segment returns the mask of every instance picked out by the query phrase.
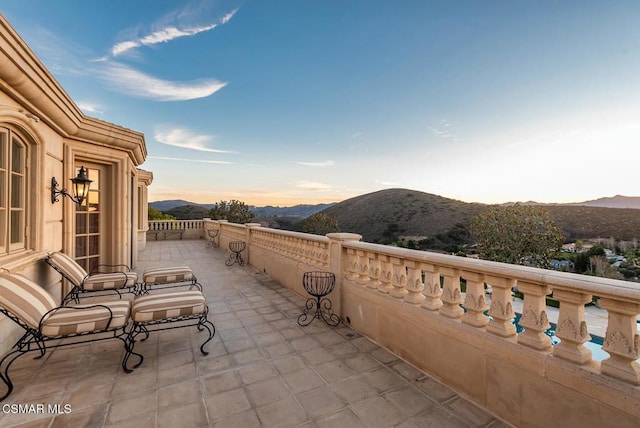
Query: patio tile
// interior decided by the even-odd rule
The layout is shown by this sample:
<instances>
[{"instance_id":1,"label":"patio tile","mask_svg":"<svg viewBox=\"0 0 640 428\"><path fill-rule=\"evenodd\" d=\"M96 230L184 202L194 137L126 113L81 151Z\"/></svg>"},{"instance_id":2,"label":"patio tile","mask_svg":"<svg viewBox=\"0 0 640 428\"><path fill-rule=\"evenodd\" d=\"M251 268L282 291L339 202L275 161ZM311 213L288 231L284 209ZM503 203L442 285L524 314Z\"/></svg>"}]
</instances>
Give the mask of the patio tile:
<instances>
[{"instance_id":1,"label":"patio tile","mask_svg":"<svg viewBox=\"0 0 640 428\"><path fill-rule=\"evenodd\" d=\"M366 354L361 353L353 357L346 359L345 362L346 365L357 373L360 373L365 371L369 371L375 368L381 367L380 363L376 360Z\"/></svg>"},{"instance_id":2,"label":"patio tile","mask_svg":"<svg viewBox=\"0 0 640 428\"><path fill-rule=\"evenodd\" d=\"M494 419L492 415L465 399L458 396L454 399L446 404L446 406L456 412L457 415L475 426L485 426L490 423Z\"/></svg>"},{"instance_id":3,"label":"patio tile","mask_svg":"<svg viewBox=\"0 0 640 428\"><path fill-rule=\"evenodd\" d=\"M335 413L336 411L345 407L345 403L327 386L322 386L296 395L296 397L306 411L312 418L325 417L329 416Z\"/></svg>"},{"instance_id":4,"label":"patio tile","mask_svg":"<svg viewBox=\"0 0 640 428\"><path fill-rule=\"evenodd\" d=\"M231 367L233 363L231 356L227 355L216 357L203 360L197 363L197 370L199 375L204 375L206 376L218 373Z\"/></svg>"},{"instance_id":5,"label":"patio tile","mask_svg":"<svg viewBox=\"0 0 640 428\"><path fill-rule=\"evenodd\" d=\"M305 367L303 369L288 373L282 376L285 382L287 383L294 393L300 393L323 385L324 384L323 380L316 375L310 368Z\"/></svg>"},{"instance_id":6,"label":"patio tile","mask_svg":"<svg viewBox=\"0 0 640 428\"><path fill-rule=\"evenodd\" d=\"M258 428L263 427L259 420L255 411L253 410L249 410L244 412L233 415L227 418L222 419L217 422L213 423L212 427L217 428Z\"/></svg>"},{"instance_id":7,"label":"patio tile","mask_svg":"<svg viewBox=\"0 0 640 428\"><path fill-rule=\"evenodd\" d=\"M215 421L247 410L252 407L243 388L239 388L206 397L204 398L211 421Z\"/></svg>"},{"instance_id":8,"label":"patio tile","mask_svg":"<svg viewBox=\"0 0 640 428\"><path fill-rule=\"evenodd\" d=\"M207 344L208 356L198 350L207 335L194 328L152 332L148 340L136 342L135 351L144 354L144 363L128 375L121 370L122 344L118 341L107 341L52 350L41 361L23 357L12 366L12 379L17 383L11 402L69 403L74 414L66 415L0 414L0 426L45 427L70 426L155 428L164 426L265 427L400 427L404 428L481 426L487 428L508 426L450 389L343 324L334 328L318 320L303 328L296 321L304 306L305 299L284 288L268 276L249 267L224 268L225 252L220 250L205 251L202 241L150 242L140 254L138 269L166 266L168 262L189 264L201 281L216 330L213 340Z\"/></svg>"},{"instance_id":9,"label":"patio tile","mask_svg":"<svg viewBox=\"0 0 640 428\"><path fill-rule=\"evenodd\" d=\"M135 397L113 402L109 408L109 413L107 416L107 423L114 423L129 419L130 418L135 417L143 413L151 412L155 409L156 401L156 393L148 393Z\"/></svg>"},{"instance_id":10,"label":"patio tile","mask_svg":"<svg viewBox=\"0 0 640 428\"><path fill-rule=\"evenodd\" d=\"M207 426L207 419L204 406L201 401L195 402L180 406L172 406L158 411L157 428L172 428L181 426L184 427L198 427Z\"/></svg>"},{"instance_id":11,"label":"patio tile","mask_svg":"<svg viewBox=\"0 0 640 428\"><path fill-rule=\"evenodd\" d=\"M270 427L281 426L285 427L298 425L307 420L307 415L305 411L295 399L291 396L282 399L256 409L259 418L264 427Z\"/></svg>"},{"instance_id":12,"label":"patio tile","mask_svg":"<svg viewBox=\"0 0 640 428\"><path fill-rule=\"evenodd\" d=\"M336 382L330 385L330 389L346 403L350 404L358 402L370 397L378 395L378 391L367 382L363 376L354 376L339 382Z\"/></svg>"},{"instance_id":13,"label":"patio tile","mask_svg":"<svg viewBox=\"0 0 640 428\"><path fill-rule=\"evenodd\" d=\"M326 418L318 420L315 424L320 428L331 428L340 427L357 428L361 427L364 428L365 426L350 408L346 408Z\"/></svg>"},{"instance_id":14,"label":"patio tile","mask_svg":"<svg viewBox=\"0 0 640 428\"><path fill-rule=\"evenodd\" d=\"M404 415L397 409L382 397L376 396L354 404L350 406L356 415L365 423L367 427L374 428L387 428L395 425L406 419L406 416Z\"/></svg>"},{"instance_id":15,"label":"patio tile","mask_svg":"<svg viewBox=\"0 0 640 428\"><path fill-rule=\"evenodd\" d=\"M231 355L232 359L236 365L242 365L262 361L266 359L257 348L251 348L235 353Z\"/></svg>"},{"instance_id":16,"label":"patio tile","mask_svg":"<svg viewBox=\"0 0 640 428\"><path fill-rule=\"evenodd\" d=\"M291 393L286 384L278 377L274 377L272 378L257 382L246 387L247 394L254 406L261 406L284 398L290 395Z\"/></svg>"},{"instance_id":17,"label":"patio tile","mask_svg":"<svg viewBox=\"0 0 640 428\"><path fill-rule=\"evenodd\" d=\"M400 360L393 363L388 366L391 370L395 372L401 376L409 382L414 382L426 377L426 374L405 361Z\"/></svg>"},{"instance_id":18,"label":"patio tile","mask_svg":"<svg viewBox=\"0 0 640 428\"><path fill-rule=\"evenodd\" d=\"M106 403L99 406L96 406L81 410L75 410L69 413L56 416L51 424L51 428L86 427L99 426L103 423L108 406Z\"/></svg>"},{"instance_id":19,"label":"patio tile","mask_svg":"<svg viewBox=\"0 0 640 428\"><path fill-rule=\"evenodd\" d=\"M290 345L286 343L277 343L272 345L264 347L264 351L271 359L276 358L293 353L294 351Z\"/></svg>"},{"instance_id":20,"label":"patio tile","mask_svg":"<svg viewBox=\"0 0 640 428\"><path fill-rule=\"evenodd\" d=\"M241 386L241 381L239 378L237 371L227 371L220 374L202 379L203 392L209 395L213 395L225 391L237 388ZM159 397L159 403L160 401L160 395Z\"/></svg>"},{"instance_id":21,"label":"patio tile","mask_svg":"<svg viewBox=\"0 0 640 428\"><path fill-rule=\"evenodd\" d=\"M319 365L314 368L324 380L329 383L341 380L351 376L356 373L350 368L342 361L338 360L334 360Z\"/></svg>"},{"instance_id":22,"label":"patio tile","mask_svg":"<svg viewBox=\"0 0 640 428\"><path fill-rule=\"evenodd\" d=\"M331 361L335 360L336 358L334 355L324 348L313 349L313 350L302 353L302 355L309 363L313 365L317 365Z\"/></svg>"},{"instance_id":23,"label":"patio tile","mask_svg":"<svg viewBox=\"0 0 640 428\"><path fill-rule=\"evenodd\" d=\"M411 419L416 427L425 428L467 428L468 425L439 406L435 408L427 411Z\"/></svg>"},{"instance_id":24,"label":"patio tile","mask_svg":"<svg viewBox=\"0 0 640 428\"><path fill-rule=\"evenodd\" d=\"M422 390L429 397L438 402L442 403L450 399L456 395L455 391L452 390L443 384L434 379L430 377L426 377L426 378L416 382L416 386Z\"/></svg>"},{"instance_id":25,"label":"patio tile","mask_svg":"<svg viewBox=\"0 0 640 428\"><path fill-rule=\"evenodd\" d=\"M272 363L270 362L266 362L262 363L257 363L245 366L237 370L238 373L243 383L247 385L273 377L277 376L277 373Z\"/></svg>"},{"instance_id":26,"label":"patio tile","mask_svg":"<svg viewBox=\"0 0 640 428\"><path fill-rule=\"evenodd\" d=\"M407 385L406 381L396 374L384 367L372 370L363 374L369 383L377 389L380 393L401 388Z\"/></svg>"},{"instance_id":27,"label":"patio tile","mask_svg":"<svg viewBox=\"0 0 640 428\"><path fill-rule=\"evenodd\" d=\"M398 357L392 353L383 348L379 348L374 350L370 353L372 357L384 364L390 363L394 361L398 360Z\"/></svg>"},{"instance_id":28,"label":"patio tile","mask_svg":"<svg viewBox=\"0 0 640 428\"><path fill-rule=\"evenodd\" d=\"M123 420L114 424L106 425L105 424L105 428L156 428L156 417L154 413L147 413L124 420Z\"/></svg>"},{"instance_id":29,"label":"patio tile","mask_svg":"<svg viewBox=\"0 0 640 428\"><path fill-rule=\"evenodd\" d=\"M189 380L189 381L177 383L159 388L157 391L157 403L158 409L171 406L175 406L191 402L195 402L201 400L201 392L199 382L196 380Z\"/></svg>"},{"instance_id":30,"label":"patio tile","mask_svg":"<svg viewBox=\"0 0 640 428\"><path fill-rule=\"evenodd\" d=\"M301 357L296 355L292 355L290 356L286 356L273 361L274 365L279 372L279 373L284 374L299 370L307 366Z\"/></svg>"},{"instance_id":31,"label":"patio tile","mask_svg":"<svg viewBox=\"0 0 640 428\"><path fill-rule=\"evenodd\" d=\"M321 345L318 341L311 337L306 336L300 338L292 339L290 342L294 349L298 352L303 352L307 351L321 347Z\"/></svg>"},{"instance_id":32,"label":"patio tile","mask_svg":"<svg viewBox=\"0 0 640 428\"><path fill-rule=\"evenodd\" d=\"M403 413L406 417L414 416L429 409L431 409L437 405L437 403L431 400L422 394L418 390L411 386L404 387L405 388L387 393L384 397Z\"/></svg>"}]
</instances>

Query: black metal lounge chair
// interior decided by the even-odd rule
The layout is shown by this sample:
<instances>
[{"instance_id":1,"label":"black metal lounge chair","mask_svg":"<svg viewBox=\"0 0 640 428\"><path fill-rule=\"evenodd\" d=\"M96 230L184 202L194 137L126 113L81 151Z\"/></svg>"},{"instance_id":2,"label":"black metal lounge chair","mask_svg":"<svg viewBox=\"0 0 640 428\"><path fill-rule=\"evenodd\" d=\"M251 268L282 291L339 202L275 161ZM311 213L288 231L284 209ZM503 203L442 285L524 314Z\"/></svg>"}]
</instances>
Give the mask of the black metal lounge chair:
<instances>
[{"instance_id":1,"label":"black metal lounge chair","mask_svg":"<svg viewBox=\"0 0 640 428\"><path fill-rule=\"evenodd\" d=\"M7 387L7 391L0 398L1 402L10 395L14 387L9 375L10 366L22 355L34 351L40 354L34 358L42 358L46 353L47 349L114 338L123 341L126 352L121 367L127 372L131 372L126 363L132 354L140 358L135 367L142 363L143 357L133 351L131 334L125 329L129 323L131 304L129 300L120 300L72 306L59 306L48 292L30 280L20 275L3 272L0 275L0 312L24 329L24 333L6 355L0 361L0 378Z\"/></svg>"},{"instance_id":2,"label":"black metal lounge chair","mask_svg":"<svg viewBox=\"0 0 640 428\"><path fill-rule=\"evenodd\" d=\"M122 292L134 292L137 288L137 273L130 271L129 267L125 265L100 265L92 272L88 273L73 259L67 255L61 252L54 252L49 254L45 261L48 264L61 274L73 287L63 299L63 304L72 301L79 303L79 298L82 293L92 292L93 293L97 292L116 293L120 298Z\"/></svg>"}]
</instances>

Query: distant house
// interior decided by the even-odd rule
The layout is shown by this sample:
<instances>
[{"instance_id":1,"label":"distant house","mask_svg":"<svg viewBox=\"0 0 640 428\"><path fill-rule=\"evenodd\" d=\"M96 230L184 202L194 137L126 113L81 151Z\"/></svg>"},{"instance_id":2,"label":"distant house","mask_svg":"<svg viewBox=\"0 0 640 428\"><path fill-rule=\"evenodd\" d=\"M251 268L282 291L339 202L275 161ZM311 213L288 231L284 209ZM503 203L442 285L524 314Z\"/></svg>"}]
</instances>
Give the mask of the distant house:
<instances>
[{"instance_id":1,"label":"distant house","mask_svg":"<svg viewBox=\"0 0 640 428\"><path fill-rule=\"evenodd\" d=\"M575 267L574 263L572 261L566 260L561 260L553 259L550 263L550 268L554 270L569 272L570 272L574 271Z\"/></svg>"}]
</instances>

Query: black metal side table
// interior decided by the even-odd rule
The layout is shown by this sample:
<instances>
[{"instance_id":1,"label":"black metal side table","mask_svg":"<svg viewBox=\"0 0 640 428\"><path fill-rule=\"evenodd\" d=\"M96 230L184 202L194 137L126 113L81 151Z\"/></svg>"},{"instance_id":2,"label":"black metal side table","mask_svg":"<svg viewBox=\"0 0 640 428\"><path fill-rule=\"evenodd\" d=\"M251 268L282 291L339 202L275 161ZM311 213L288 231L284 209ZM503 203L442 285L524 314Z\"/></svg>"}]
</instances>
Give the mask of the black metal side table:
<instances>
[{"instance_id":1,"label":"black metal side table","mask_svg":"<svg viewBox=\"0 0 640 428\"><path fill-rule=\"evenodd\" d=\"M208 229L206 230L207 234L207 238L208 242L206 247L208 248L213 247L217 247L216 238L217 237L219 233L219 229Z\"/></svg>"},{"instance_id":2,"label":"black metal side table","mask_svg":"<svg viewBox=\"0 0 640 428\"><path fill-rule=\"evenodd\" d=\"M229 244L229 248L232 253L231 253L229 257L224 263L228 266L234 265L232 264L237 263L241 266L245 265L242 257L241 253L246 247L246 243L243 241L230 241Z\"/></svg>"},{"instance_id":3,"label":"black metal side table","mask_svg":"<svg viewBox=\"0 0 640 428\"><path fill-rule=\"evenodd\" d=\"M332 301L325 296L331 293L335 286L335 276L332 272L316 271L312 271L303 273L303 285L306 292L313 296L307 300L304 312L299 316L297 321L300 326L304 326L308 325L315 319L323 319L329 326L337 326L340 322L340 318L332 310ZM315 307L315 314L311 313Z\"/></svg>"}]
</instances>

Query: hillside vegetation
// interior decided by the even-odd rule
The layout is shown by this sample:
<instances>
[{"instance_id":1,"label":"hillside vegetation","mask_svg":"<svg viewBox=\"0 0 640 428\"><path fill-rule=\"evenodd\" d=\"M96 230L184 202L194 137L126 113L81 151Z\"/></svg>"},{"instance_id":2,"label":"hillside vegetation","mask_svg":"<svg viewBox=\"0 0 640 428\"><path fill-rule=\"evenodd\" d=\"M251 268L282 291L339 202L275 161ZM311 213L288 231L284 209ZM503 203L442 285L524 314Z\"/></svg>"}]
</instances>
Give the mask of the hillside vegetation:
<instances>
[{"instance_id":1,"label":"hillside vegetation","mask_svg":"<svg viewBox=\"0 0 640 428\"><path fill-rule=\"evenodd\" d=\"M341 231L361 234L366 242L384 242L392 234L403 236L413 236L445 239L449 236L459 244L469 242L468 237L463 236L471 218L486 209L489 205L468 203L418 191L403 189L388 189L352 198L337 204L321 212L337 217ZM547 205L545 207L561 229L568 240L612 237L618 240L627 240L640 239L640 210L569 205Z\"/></svg>"},{"instance_id":2,"label":"hillside vegetation","mask_svg":"<svg viewBox=\"0 0 640 428\"><path fill-rule=\"evenodd\" d=\"M448 231L455 228L456 224L468 224L469 220L484 209L486 205L468 203L418 191L403 189L387 189L352 198L337 204L321 212L336 217L341 231L361 234L366 242L383 242L392 234L407 236L424 236L431 237Z\"/></svg>"}]
</instances>

